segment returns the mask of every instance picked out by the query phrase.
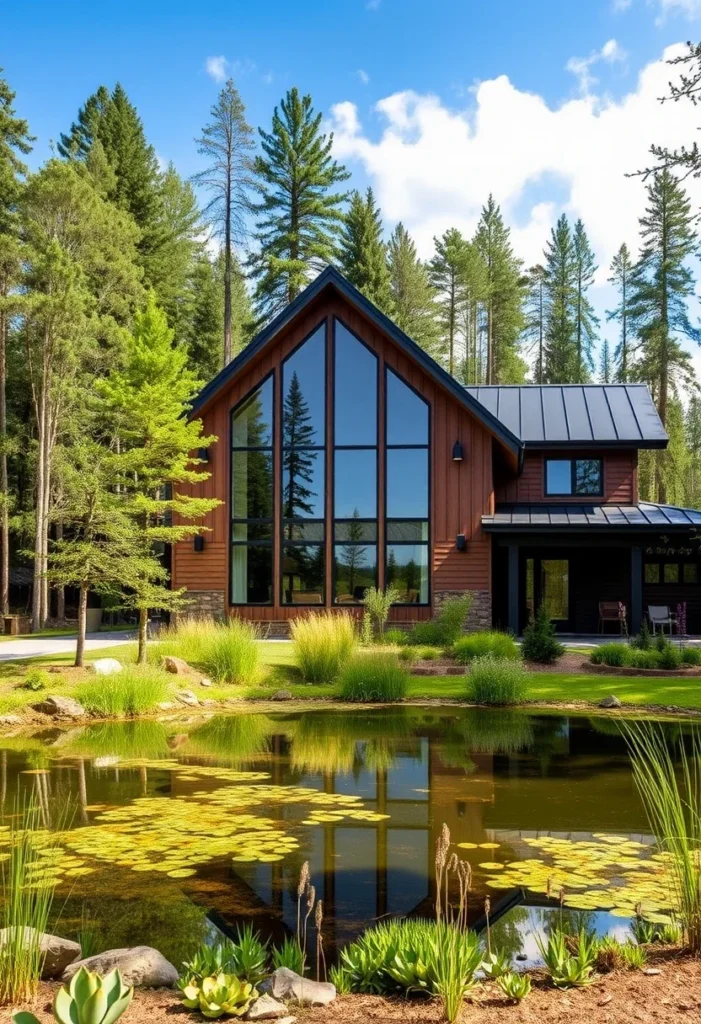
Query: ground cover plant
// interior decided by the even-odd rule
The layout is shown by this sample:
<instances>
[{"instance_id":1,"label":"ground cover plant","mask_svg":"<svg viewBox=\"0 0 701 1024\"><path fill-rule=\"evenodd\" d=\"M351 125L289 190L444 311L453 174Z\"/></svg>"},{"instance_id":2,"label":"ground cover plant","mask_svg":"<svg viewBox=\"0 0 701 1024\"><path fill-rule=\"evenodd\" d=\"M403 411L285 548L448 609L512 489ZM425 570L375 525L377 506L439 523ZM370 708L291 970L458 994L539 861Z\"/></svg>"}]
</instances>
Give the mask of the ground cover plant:
<instances>
[{"instance_id":1,"label":"ground cover plant","mask_svg":"<svg viewBox=\"0 0 701 1024\"><path fill-rule=\"evenodd\" d=\"M468 664L476 658L489 656L511 660L517 660L521 657L518 646L510 635L496 631L483 631L464 636L455 641L452 647L452 655L458 664Z\"/></svg>"},{"instance_id":2,"label":"ground cover plant","mask_svg":"<svg viewBox=\"0 0 701 1024\"><path fill-rule=\"evenodd\" d=\"M489 704L503 706L522 703L528 694L528 676L520 664L508 659L488 656L474 659L471 663L468 681L469 698L480 704Z\"/></svg>"},{"instance_id":3,"label":"ground cover plant","mask_svg":"<svg viewBox=\"0 0 701 1024\"><path fill-rule=\"evenodd\" d=\"M294 660L305 682L319 683L328 683L333 682L354 651L357 641L355 621L350 614L324 613L314 613L295 619L291 624L291 636Z\"/></svg>"},{"instance_id":4,"label":"ground cover plant","mask_svg":"<svg viewBox=\"0 0 701 1024\"><path fill-rule=\"evenodd\" d=\"M339 677L338 694L342 700L356 702L396 702L405 698L410 676L408 668L394 654L382 652L360 653L346 664Z\"/></svg>"}]
</instances>

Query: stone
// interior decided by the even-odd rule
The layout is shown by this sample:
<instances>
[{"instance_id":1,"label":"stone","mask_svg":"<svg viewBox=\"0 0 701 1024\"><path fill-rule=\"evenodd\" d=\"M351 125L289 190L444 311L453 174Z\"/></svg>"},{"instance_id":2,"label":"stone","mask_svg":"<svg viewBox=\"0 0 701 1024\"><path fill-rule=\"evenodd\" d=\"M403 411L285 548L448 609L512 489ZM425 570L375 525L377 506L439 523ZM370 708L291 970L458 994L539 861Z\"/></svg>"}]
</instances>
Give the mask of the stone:
<instances>
[{"instance_id":1,"label":"stone","mask_svg":"<svg viewBox=\"0 0 701 1024\"><path fill-rule=\"evenodd\" d=\"M175 703L171 701L162 701L157 704L157 708L162 711L166 711L171 710L176 707Z\"/></svg>"},{"instance_id":2,"label":"stone","mask_svg":"<svg viewBox=\"0 0 701 1024\"><path fill-rule=\"evenodd\" d=\"M286 1006L265 992L251 1006L247 1012L246 1019L251 1021L260 1020L277 1019L286 1015Z\"/></svg>"},{"instance_id":3,"label":"stone","mask_svg":"<svg viewBox=\"0 0 701 1024\"><path fill-rule=\"evenodd\" d=\"M662 973L661 969L657 968L647 968L642 971L643 975L652 976L656 976Z\"/></svg>"},{"instance_id":4,"label":"stone","mask_svg":"<svg viewBox=\"0 0 701 1024\"><path fill-rule=\"evenodd\" d=\"M105 975L115 968L120 971L125 985L146 988L171 987L175 985L178 979L178 970L159 952L150 946L138 946L130 948L122 948L109 950L91 957L73 962L63 972L62 981L69 981L82 966L90 971Z\"/></svg>"},{"instance_id":5,"label":"stone","mask_svg":"<svg viewBox=\"0 0 701 1024\"><path fill-rule=\"evenodd\" d=\"M303 978L293 971L287 968L281 967L274 971L271 980L271 995L277 999L288 999L312 1005L326 1005L336 999L336 988L332 983L324 982L317 982Z\"/></svg>"},{"instance_id":6,"label":"stone","mask_svg":"<svg viewBox=\"0 0 701 1024\"><path fill-rule=\"evenodd\" d=\"M200 702L192 690L183 690L176 693L176 697L180 702L189 706L198 706Z\"/></svg>"},{"instance_id":7,"label":"stone","mask_svg":"<svg viewBox=\"0 0 701 1024\"><path fill-rule=\"evenodd\" d=\"M96 674L105 676L113 674L122 670L122 664L116 658L104 658L100 659L96 659L92 664L92 669Z\"/></svg>"},{"instance_id":8,"label":"stone","mask_svg":"<svg viewBox=\"0 0 701 1024\"><path fill-rule=\"evenodd\" d=\"M285 701L293 699L293 694L288 690L282 689L276 691L271 695L270 700L275 701Z\"/></svg>"},{"instance_id":9,"label":"stone","mask_svg":"<svg viewBox=\"0 0 701 1024\"><path fill-rule=\"evenodd\" d=\"M601 699L599 703L599 707L607 709L621 708L621 700L614 695L609 695Z\"/></svg>"},{"instance_id":10,"label":"stone","mask_svg":"<svg viewBox=\"0 0 701 1024\"><path fill-rule=\"evenodd\" d=\"M19 716L12 714L0 715L0 725L7 726L20 725L22 724L22 720Z\"/></svg>"},{"instance_id":11,"label":"stone","mask_svg":"<svg viewBox=\"0 0 701 1024\"><path fill-rule=\"evenodd\" d=\"M212 681L208 678L203 676L200 680L200 686L205 687L211 687L212 685Z\"/></svg>"},{"instance_id":12,"label":"stone","mask_svg":"<svg viewBox=\"0 0 701 1024\"><path fill-rule=\"evenodd\" d=\"M56 718L77 718L84 717L88 714L81 704L73 698L62 696L49 696L38 703L33 705L33 709Z\"/></svg>"},{"instance_id":13,"label":"stone","mask_svg":"<svg viewBox=\"0 0 701 1024\"><path fill-rule=\"evenodd\" d=\"M69 965L78 959L81 954L81 946L76 942L46 933L42 933L39 942L39 947L44 959L41 978L47 980L59 977ZM13 929L1 929L0 934L0 945L4 944ZM33 928L25 927L25 942L30 942L30 937L36 934Z\"/></svg>"},{"instance_id":14,"label":"stone","mask_svg":"<svg viewBox=\"0 0 701 1024\"><path fill-rule=\"evenodd\" d=\"M188 675L192 673L192 670L188 663L182 659L172 656L165 656L162 660L163 669L167 672L178 675Z\"/></svg>"},{"instance_id":15,"label":"stone","mask_svg":"<svg viewBox=\"0 0 701 1024\"><path fill-rule=\"evenodd\" d=\"M209 698L205 698L200 701L201 706L215 706L218 702L213 699Z\"/></svg>"},{"instance_id":16,"label":"stone","mask_svg":"<svg viewBox=\"0 0 701 1024\"><path fill-rule=\"evenodd\" d=\"M297 1018L294 1016L286 1016L283 1018L278 1019L278 1024L296 1024Z\"/></svg>"}]
</instances>

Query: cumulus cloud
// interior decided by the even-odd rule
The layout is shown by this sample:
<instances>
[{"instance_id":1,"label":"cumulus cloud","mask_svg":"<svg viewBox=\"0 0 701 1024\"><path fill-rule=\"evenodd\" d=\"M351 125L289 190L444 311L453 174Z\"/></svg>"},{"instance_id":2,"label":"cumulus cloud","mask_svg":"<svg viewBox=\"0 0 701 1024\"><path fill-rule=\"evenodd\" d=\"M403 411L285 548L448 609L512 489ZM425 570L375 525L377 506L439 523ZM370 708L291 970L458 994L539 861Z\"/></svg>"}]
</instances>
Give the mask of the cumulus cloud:
<instances>
[{"instance_id":1,"label":"cumulus cloud","mask_svg":"<svg viewBox=\"0 0 701 1024\"><path fill-rule=\"evenodd\" d=\"M622 62L626 59L626 53L615 39L610 39L598 51L592 51L588 57L571 57L566 65L566 69L574 74L578 81L580 91L583 95L587 95L598 81L592 74L592 68L598 63L602 62L610 64Z\"/></svg>"},{"instance_id":2,"label":"cumulus cloud","mask_svg":"<svg viewBox=\"0 0 701 1024\"><path fill-rule=\"evenodd\" d=\"M207 74L217 82L222 82L226 79L227 75L228 62L224 55L207 57L205 64L205 70Z\"/></svg>"}]
</instances>

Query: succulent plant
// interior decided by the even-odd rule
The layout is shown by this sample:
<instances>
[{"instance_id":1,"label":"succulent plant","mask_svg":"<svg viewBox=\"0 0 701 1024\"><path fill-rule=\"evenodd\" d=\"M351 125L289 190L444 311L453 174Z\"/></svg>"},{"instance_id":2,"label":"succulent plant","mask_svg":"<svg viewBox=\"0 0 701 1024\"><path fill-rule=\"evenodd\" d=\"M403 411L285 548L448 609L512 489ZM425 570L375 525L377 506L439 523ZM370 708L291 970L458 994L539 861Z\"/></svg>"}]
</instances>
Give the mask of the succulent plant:
<instances>
[{"instance_id":1,"label":"succulent plant","mask_svg":"<svg viewBox=\"0 0 701 1024\"><path fill-rule=\"evenodd\" d=\"M486 953L481 964L481 968L487 978L491 980L496 980L510 971L511 967L511 957L504 949Z\"/></svg>"},{"instance_id":2,"label":"succulent plant","mask_svg":"<svg viewBox=\"0 0 701 1024\"><path fill-rule=\"evenodd\" d=\"M210 1018L216 1018L226 1015L242 1017L246 1012L258 994L253 985L238 978L231 974L220 974L199 979L193 978L180 980L179 984L183 997L183 1005L191 1009L199 1009L203 1016Z\"/></svg>"},{"instance_id":3,"label":"succulent plant","mask_svg":"<svg viewBox=\"0 0 701 1024\"><path fill-rule=\"evenodd\" d=\"M519 1002L527 996L531 990L531 979L527 974L511 971L507 971L497 979L497 983L506 997L511 1000Z\"/></svg>"},{"instance_id":4,"label":"succulent plant","mask_svg":"<svg viewBox=\"0 0 701 1024\"><path fill-rule=\"evenodd\" d=\"M53 1015L58 1024L114 1024L125 1011L131 1002L134 988L125 986L120 973L115 969L103 977L84 968L78 970L68 984L63 985L56 994L52 1008ZM14 1024L38 1024L37 1018L33 1014L26 1012L19 1012L13 1015Z\"/></svg>"}]
</instances>

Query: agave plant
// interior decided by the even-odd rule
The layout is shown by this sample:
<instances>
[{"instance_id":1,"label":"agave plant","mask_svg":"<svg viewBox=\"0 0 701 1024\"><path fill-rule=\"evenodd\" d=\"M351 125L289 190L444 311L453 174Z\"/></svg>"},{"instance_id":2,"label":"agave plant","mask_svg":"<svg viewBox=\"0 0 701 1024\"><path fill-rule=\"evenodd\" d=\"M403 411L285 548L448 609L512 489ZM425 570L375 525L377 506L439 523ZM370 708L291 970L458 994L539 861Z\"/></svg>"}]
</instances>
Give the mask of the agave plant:
<instances>
[{"instance_id":1,"label":"agave plant","mask_svg":"<svg viewBox=\"0 0 701 1024\"><path fill-rule=\"evenodd\" d=\"M491 980L497 980L504 975L510 972L511 966L511 956L504 950L490 951L485 955L480 966L486 977Z\"/></svg>"},{"instance_id":2,"label":"agave plant","mask_svg":"<svg viewBox=\"0 0 701 1024\"><path fill-rule=\"evenodd\" d=\"M409 949L396 952L385 968L387 975L407 994L411 993L432 992L432 975L428 964L424 959L420 951Z\"/></svg>"},{"instance_id":3,"label":"agave plant","mask_svg":"<svg viewBox=\"0 0 701 1024\"><path fill-rule=\"evenodd\" d=\"M204 977L201 981L195 978L181 980L179 984L183 997L183 1005L190 1009L199 1009L205 1018L216 1018L226 1015L242 1017L259 994L252 984L243 981L233 975L221 973L215 976Z\"/></svg>"},{"instance_id":4,"label":"agave plant","mask_svg":"<svg viewBox=\"0 0 701 1024\"><path fill-rule=\"evenodd\" d=\"M54 999L52 1010L55 1020L60 1024L114 1024L125 1011L131 1002L134 990L124 985L121 975L116 969L104 976L89 971L83 967L75 973L70 982L59 989ZM14 1024L40 1024L33 1013L21 1011L13 1015Z\"/></svg>"},{"instance_id":5,"label":"agave plant","mask_svg":"<svg viewBox=\"0 0 701 1024\"><path fill-rule=\"evenodd\" d=\"M519 1002L527 996L531 990L531 978L526 974L513 971L507 971L497 978L497 983L506 997L512 1001Z\"/></svg>"}]
</instances>

